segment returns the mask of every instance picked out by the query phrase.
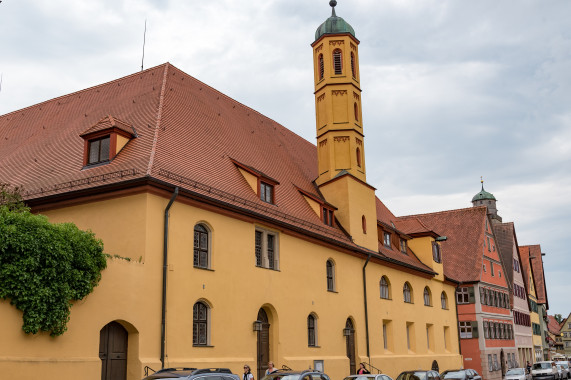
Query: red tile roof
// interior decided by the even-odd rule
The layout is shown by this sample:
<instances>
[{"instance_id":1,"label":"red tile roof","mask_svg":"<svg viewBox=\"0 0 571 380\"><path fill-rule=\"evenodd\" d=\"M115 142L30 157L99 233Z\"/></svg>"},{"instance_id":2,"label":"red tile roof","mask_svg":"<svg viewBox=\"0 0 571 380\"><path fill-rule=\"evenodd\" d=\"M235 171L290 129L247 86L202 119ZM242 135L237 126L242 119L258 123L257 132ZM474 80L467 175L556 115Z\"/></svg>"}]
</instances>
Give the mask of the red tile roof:
<instances>
[{"instance_id":1,"label":"red tile roof","mask_svg":"<svg viewBox=\"0 0 571 380\"><path fill-rule=\"evenodd\" d=\"M304 199L299 190L312 194L319 194L313 181L317 176L317 155L315 146L274 121L197 80L168 63L115 80L0 116L0 181L23 186L25 198L30 201L55 195L138 179L151 178L178 186L191 193L313 234L359 250L340 228L325 225ZM83 167L84 145L81 135L113 126L136 133L137 137L131 140L112 161L104 165ZM234 162L246 165L279 183L275 188L275 206L261 201L240 173ZM383 249L381 258L426 272L431 271L415 257ZM380 220L397 220L379 200L377 207Z\"/></svg>"},{"instance_id":2,"label":"red tile roof","mask_svg":"<svg viewBox=\"0 0 571 380\"><path fill-rule=\"evenodd\" d=\"M528 263L531 261L532 268L537 298L537 303L542 304L548 304L546 288L543 265L541 248L540 245L530 245L528 246L524 246L521 248L527 248L528 258L531 258L531 260L528 259Z\"/></svg>"},{"instance_id":3,"label":"red tile roof","mask_svg":"<svg viewBox=\"0 0 571 380\"><path fill-rule=\"evenodd\" d=\"M448 240L441 242L444 276L460 282L475 282L480 280L483 256L482 250L485 234L486 206L476 207L400 217L400 221L414 224L417 219L429 229L442 236L446 236Z\"/></svg>"},{"instance_id":4,"label":"red tile roof","mask_svg":"<svg viewBox=\"0 0 571 380\"><path fill-rule=\"evenodd\" d=\"M547 315L548 319L548 323L547 325L549 332L550 332L555 335L559 335L560 333L560 329L561 329L560 325L554 317L550 315Z\"/></svg>"},{"instance_id":5,"label":"red tile roof","mask_svg":"<svg viewBox=\"0 0 571 380\"><path fill-rule=\"evenodd\" d=\"M530 287L529 274L530 274L529 270L530 270L529 262L530 252L529 246L520 246L519 248L519 252L521 261L522 269L522 276L524 280L526 287L527 291L529 292L531 288ZM534 286L533 286L536 290L535 280L534 281Z\"/></svg>"}]
</instances>

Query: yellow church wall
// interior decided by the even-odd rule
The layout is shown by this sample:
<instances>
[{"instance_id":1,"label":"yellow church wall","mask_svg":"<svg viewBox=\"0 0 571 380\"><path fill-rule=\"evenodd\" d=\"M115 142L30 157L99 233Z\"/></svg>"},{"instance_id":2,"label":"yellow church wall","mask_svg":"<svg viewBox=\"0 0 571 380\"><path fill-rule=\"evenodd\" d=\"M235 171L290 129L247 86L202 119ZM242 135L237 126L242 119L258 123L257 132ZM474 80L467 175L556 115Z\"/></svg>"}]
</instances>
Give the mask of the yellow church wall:
<instances>
[{"instance_id":1,"label":"yellow church wall","mask_svg":"<svg viewBox=\"0 0 571 380\"><path fill-rule=\"evenodd\" d=\"M434 278L441 281L444 281L443 268L442 262L438 263L434 261L433 256L432 247L433 243L440 244L435 242L434 238L428 236L424 237L416 237L407 241L407 245L421 261L435 272L438 274Z\"/></svg>"},{"instance_id":2,"label":"yellow church wall","mask_svg":"<svg viewBox=\"0 0 571 380\"><path fill-rule=\"evenodd\" d=\"M355 329L357 362L366 361L366 340L362 280L362 269L365 259L299 237L275 227L229 216L182 203L180 196L170 209L169 231L165 366L226 367L239 374L244 363L256 368L256 334L251 327L261 306L266 310L270 319L270 358L279 366L284 364L297 369L313 367L313 360L324 360L325 371L334 379L349 375L349 361L346 355L345 338L342 333L347 317L352 319ZM73 305L67 333L54 339L44 334L29 336L21 331L21 314L6 301L0 302L0 314L5 322L5 338L0 349L0 372L21 379L41 372L44 379L72 378L72 374L82 373L82 379L100 380L99 332L110 321L119 321L129 332L128 380L142 379L144 366L160 369L160 337L163 217L168 198L149 194L139 194L58 209L45 212L52 221L71 221L91 230L104 241L106 252L129 258L142 256L142 260L109 259L100 284L86 299ZM429 368L435 358L443 369L460 366L453 305L446 311L440 309L439 294L448 285L370 261L367 271L371 363L394 377L402 370L420 367ZM257 227L278 233L279 271L255 267L254 231ZM193 267L193 228L196 223L204 223L211 232L211 269L200 269ZM210 346L193 346L192 306L199 300L210 306ZM392 320L394 349L390 353L383 350L382 319ZM408 352L403 345L406 321L416 325L416 353ZM317 347L309 347L307 341L307 318L310 313L317 317ZM379 279L384 274L391 280L393 300L379 299ZM414 289L414 305L402 303L402 285L406 279ZM335 292L327 291L326 260L334 261ZM425 324L433 324L434 346L430 353L425 347ZM443 349L443 333L438 333L446 325L450 327L454 348ZM434 307L425 307L422 302L422 290L428 283L432 291ZM453 290L447 289L449 302L453 302ZM116 218L123 221L119 232Z\"/></svg>"}]
</instances>

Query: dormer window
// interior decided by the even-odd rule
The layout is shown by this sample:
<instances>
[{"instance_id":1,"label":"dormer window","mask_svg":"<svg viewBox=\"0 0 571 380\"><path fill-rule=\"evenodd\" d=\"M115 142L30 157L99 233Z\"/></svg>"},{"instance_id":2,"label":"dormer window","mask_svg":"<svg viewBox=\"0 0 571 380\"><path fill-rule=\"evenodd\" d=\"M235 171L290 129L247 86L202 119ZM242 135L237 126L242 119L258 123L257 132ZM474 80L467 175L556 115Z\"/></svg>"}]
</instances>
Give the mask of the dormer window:
<instances>
[{"instance_id":1,"label":"dormer window","mask_svg":"<svg viewBox=\"0 0 571 380\"><path fill-rule=\"evenodd\" d=\"M404 239L400 239L400 249L402 253L406 254L407 252L407 247L406 240Z\"/></svg>"},{"instance_id":2,"label":"dormer window","mask_svg":"<svg viewBox=\"0 0 571 380\"><path fill-rule=\"evenodd\" d=\"M391 234L387 232L384 232L383 235L383 242L385 246L390 248L391 247L391 243L390 240Z\"/></svg>"},{"instance_id":3,"label":"dormer window","mask_svg":"<svg viewBox=\"0 0 571 380\"><path fill-rule=\"evenodd\" d=\"M274 190L274 186L267 183L261 181L260 184L260 199L265 202L269 203L273 203L274 196L273 195Z\"/></svg>"},{"instance_id":4,"label":"dormer window","mask_svg":"<svg viewBox=\"0 0 571 380\"><path fill-rule=\"evenodd\" d=\"M108 134L107 136L89 141L89 147L88 160L87 164L91 165L109 161L110 143L110 137Z\"/></svg>"},{"instance_id":5,"label":"dormer window","mask_svg":"<svg viewBox=\"0 0 571 380\"><path fill-rule=\"evenodd\" d=\"M440 246L438 243L434 242L432 243L433 259L436 263L440 263L442 262L441 255Z\"/></svg>"},{"instance_id":6,"label":"dormer window","mask_svg":"<svg viewBox=\"0 0 571 380\"><path fill-rule=\"evenodd\" d=\"M236 166L248 184L261 200L267 203L275 204L275 189L276 185L279 185L279 182L260 171L252 167L231 159L231 160Z\"/></svg>"},{"instance_id":7,"label":"dormer window","mask_svg":"<svg viewBox=\"0 0 571 380\"><path fill-rule=\"evenodd\" d=\"M98 122L80 135L84 140L84 149L83 166L92 166L107 163L113 160L122 149L126 146L129 141L137 136L135 129L129 124L109 115Z\"/></svg>"},{"instance_id":8,"label":"dormer window","mask_svg":"<svg viewBox=\"0 0 571 380\"><path fill-rule=\"evenodd\" d=\"M323 207L322 210L322 216L324 224L328 225L329 226L333 226L333 222L334 218L333 214L333 210L331 210L325 207Z\"/></svg>"}]
</instances>

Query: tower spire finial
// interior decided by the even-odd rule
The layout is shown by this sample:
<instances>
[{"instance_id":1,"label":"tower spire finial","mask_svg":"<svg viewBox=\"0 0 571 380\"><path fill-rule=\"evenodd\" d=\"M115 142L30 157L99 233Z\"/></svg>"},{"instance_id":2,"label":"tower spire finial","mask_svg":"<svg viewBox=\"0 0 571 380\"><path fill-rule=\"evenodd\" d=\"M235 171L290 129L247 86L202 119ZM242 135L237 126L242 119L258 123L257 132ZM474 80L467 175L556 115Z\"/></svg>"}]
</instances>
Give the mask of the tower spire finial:
<instances>
[{"instance_id":1,"label":"tower spire finial","mask_svg":"<svg viewBox=\"0 0 571 380\"><path fill-rule=\"evenodd\" d=\"M337 1L335 0L331 0L329 3L329 4L332 8L332 17L336 17L335 8L336 4L337 6Z\"/></svg>"},{"instance_id":2,"label":"tower spire finial","mask_svg":"<svg viewBox=\"0 0 571 380\"><path fill-rule=\"evenodd\" d=\"M483 176L481 176L481 182L482 190L484 190L483 185L484 181L483 180Z\"/></svg>"}]
</instances>

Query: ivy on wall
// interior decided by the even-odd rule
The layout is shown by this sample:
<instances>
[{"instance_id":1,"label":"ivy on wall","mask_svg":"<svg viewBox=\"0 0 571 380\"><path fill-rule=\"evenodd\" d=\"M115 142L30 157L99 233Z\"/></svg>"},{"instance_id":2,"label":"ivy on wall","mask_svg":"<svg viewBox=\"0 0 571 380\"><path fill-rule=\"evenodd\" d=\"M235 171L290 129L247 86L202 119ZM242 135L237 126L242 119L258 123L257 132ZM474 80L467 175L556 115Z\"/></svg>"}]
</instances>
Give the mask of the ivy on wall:
<instances>
[{"instance_id":1,"label":"ivy on wall","mask_svg":"<svg viewBox=\"0 0 571 380\"><path fill-rule=\"evenodd\" d=\"M6 300L23 312L23 332L34 334L40 331L49 332L52 337L63 334L67 329L72 301L80 300L90 294L101 278L101 272L106 266L106 257L103 251L103 244L101 240L96 239L93 233L80 230L73 223L51 224L45 216L32 214L26 207L17 207L0 203L0 298Z\"/></svg>"}]
</instances>

